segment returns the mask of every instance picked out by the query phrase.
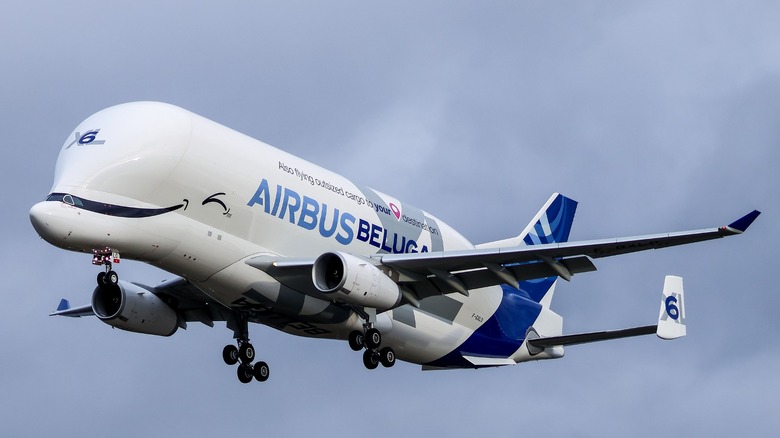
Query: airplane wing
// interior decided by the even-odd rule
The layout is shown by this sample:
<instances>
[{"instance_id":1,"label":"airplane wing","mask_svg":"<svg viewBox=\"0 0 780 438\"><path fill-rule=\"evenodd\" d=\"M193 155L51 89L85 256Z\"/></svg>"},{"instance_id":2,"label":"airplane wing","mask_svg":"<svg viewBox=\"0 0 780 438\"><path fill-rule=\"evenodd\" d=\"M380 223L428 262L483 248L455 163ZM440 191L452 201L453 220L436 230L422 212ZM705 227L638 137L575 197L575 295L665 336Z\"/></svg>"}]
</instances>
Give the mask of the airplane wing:
<instances>
[{"instance_id":1,"label":"airplane wing","mask_svg":"<svg viewBox=\"0 0 780 438\"><path fill-rule=\"evenodd\" d=\"M172 280L164 282L153 288L153 293L159 297L164 298L173 303L172 307L182 318L186 322L200 322L208 326L213 327L213 321L223 321L227 320L229 313L229 309L208 296L188 281L182 278L177 278Z\"/></svg>"},{"instance_id":2,"label":"airplane wing","mask_svg":"<svg viewBox=\"0 0 780 438\"><path fill-rule=\"evenodd\" d=\"M69 301L66 299L61 299L61 300L56 310L49 314L49 316L62 316L75 317L90 316L94 316L94 313L91 304L89 305L80 306L75 308L71 307Z\"/></svg>"},{"instance_id":3,"label":"airplane wing","mask_svg":"<svg viewBox=\"0 0 780 438\"><path fill-rule=\"evenodd\" d=\"M394 270L394 280L406 290L415 295L410 301L444 293L459 292L466 295L473 289L506 283L517 288L519 281L556 276L569 280L573 274L597 270L590 259L606 257L653 249L657 249L715 239L743 233L759 215L759 211L755 210L726 226L698 230L601 240L534 245L505 248L491 248L423 253L381 254L371 256L367 259L379 267ZM313 296L323 297L311 282L311 271L314 259L293 259L266 254L248 259L246 263L264 271L288 287Z\"/></svg>"},{"instance_id":4,"label":"airplane wing","mask_svg":"<svg viewBox=\"0 0 780 438\"><path fill-rule=\"evenodd\" d=\"M482 268L484 263L500 264L544 261L545 258L563 260L575 256L586 256L592 258L599 258L624 254L651 249L657 249L715 239L743 233L761 212L754 211L729 225L716 228L632 237L576 242L545 244L507 248L466 250L462 251L421 253L417 254L385 254L373 256L380 259L382 264L414 272L421 272L432 269L445 269L451 271L457 271Z\"/></svg>"}]
</instances>

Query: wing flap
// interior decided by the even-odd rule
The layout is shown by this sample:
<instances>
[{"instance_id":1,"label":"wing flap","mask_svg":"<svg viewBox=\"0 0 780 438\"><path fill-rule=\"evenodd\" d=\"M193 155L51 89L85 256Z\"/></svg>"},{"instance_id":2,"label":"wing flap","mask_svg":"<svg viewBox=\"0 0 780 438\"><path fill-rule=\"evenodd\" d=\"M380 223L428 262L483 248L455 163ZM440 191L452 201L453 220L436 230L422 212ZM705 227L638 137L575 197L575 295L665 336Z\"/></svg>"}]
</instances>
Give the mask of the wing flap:
<instances>
[{"instance_id":1,"label":"wing flap","mask_svg":"<svg viewBox=\"0 0 780 438\"><path fill-rule=\"evenodd\" d=\"M452 273L468 290L472 290L500 284L506 284L515 287L505 275L497 275L491 267ZM532 262L528 263L502 266L516 281L530 280L558 275L557 271L546 262ZM437 276L426 277L426 281L409 281L400 283L411 290L421 299L430 296L446 293L457 292L448 282L444 281ZM558 261L563 266L572 274L595 271L597 267L586 257L574 257Z\"/></svg>"}]
</instances>

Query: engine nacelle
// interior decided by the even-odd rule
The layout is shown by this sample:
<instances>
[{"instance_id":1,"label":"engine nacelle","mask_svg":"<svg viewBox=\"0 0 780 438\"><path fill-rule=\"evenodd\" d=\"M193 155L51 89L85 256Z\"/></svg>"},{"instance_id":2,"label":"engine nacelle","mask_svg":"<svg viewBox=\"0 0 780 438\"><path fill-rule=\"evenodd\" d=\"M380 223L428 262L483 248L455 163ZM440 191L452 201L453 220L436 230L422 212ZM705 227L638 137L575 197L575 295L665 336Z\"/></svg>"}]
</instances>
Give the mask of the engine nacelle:
<instances>
[{"instance_id":1,"label":"engine nacelle","mask_svg":"<svg viewBox=\"0 0 780 438\"><path fill-rule=\"evenodd\" d=\"M401 302L401 292L398 285L381 270L365 259L341 252L325 253L318 257L313 266L312 277L315 287L322 293L330 296L333 301L341 301L361 306L379 309L391 309Z\"/></svg>"},{"instance_id":2,"label":"engine nacelle","mask_svg":"<svg viewBox=\"0 0 780 438\"><path fill-rule=\"evenodd\" d=\"M175 311L152 292L137 285L120 280L116 286L98 286L93 293L92 302L93 311L98 318L113 327L139 333L166 336L172 335L178 329L178 316Z\"/></svg>"}]
</instances>

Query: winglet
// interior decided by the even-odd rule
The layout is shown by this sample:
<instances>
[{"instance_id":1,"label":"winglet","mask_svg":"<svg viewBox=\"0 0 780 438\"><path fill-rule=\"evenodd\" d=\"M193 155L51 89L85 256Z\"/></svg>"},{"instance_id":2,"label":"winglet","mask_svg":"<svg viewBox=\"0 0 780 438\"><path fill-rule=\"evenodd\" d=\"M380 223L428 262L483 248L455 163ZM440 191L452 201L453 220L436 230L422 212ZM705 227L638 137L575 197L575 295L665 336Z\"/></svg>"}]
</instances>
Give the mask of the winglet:
<instances>
[{"instance_id":1,"label":"winglet","mask_svg":"<svg viewBox=\"0 0 780 438\"><path fill-rule=\"evenodd\" d=\"M684 298L683 291L683 281L682 277L668 275L665 277L664 286L656 334L659 338L667 340L675 339L686 335Z\"/></svg>"},{"instance_id":2,"label":"winglet","mask_svg":"<svg viewBox=\"0 0 780 438\"><path fill-rule=\"evenodd\" d=\"M727 226L736 232L741 233L745 232L747 229L762 212L755 210L740 218Z\"/></svg>"},{"instance_id":3,"label":"winglet","mask_svg":"<svg viewBox=\"0 0 780 438\"><path fill-rule=\"evenodd\" d=\"M66 299L61 299L61 300L56 310L57 312L66 310L70 309L70 304L68 300Z\"/></svg>"}]
</instances>

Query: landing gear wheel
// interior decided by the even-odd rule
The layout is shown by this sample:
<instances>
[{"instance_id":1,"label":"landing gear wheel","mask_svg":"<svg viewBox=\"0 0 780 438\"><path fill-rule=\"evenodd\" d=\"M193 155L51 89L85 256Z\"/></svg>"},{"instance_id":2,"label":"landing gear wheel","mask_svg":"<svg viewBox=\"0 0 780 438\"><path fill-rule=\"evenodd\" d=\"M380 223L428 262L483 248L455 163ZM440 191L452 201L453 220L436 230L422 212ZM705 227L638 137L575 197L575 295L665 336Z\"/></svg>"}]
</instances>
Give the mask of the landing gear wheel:
<instances>
[{"instance_id":1,"label":"landing gear wheel","mask_svg":"<svg viewBox=\"0 0 780 438\"><path fill-rule=\"evenodd\" d=\"M260 382L264 382L268 379L269 375L269 367L265 362L261 361L255 364L253 368L253 374L255 379Z\"/></svg>"},{"instance_id":2,"label":"landing gear wheel","mask_svg":"<svg viewBox=\"0 0 780 438\"><path fill-rule=\"evenodd\" d=\"M371 328L366 331L365 338L365 344L368 349L375 349L379 347L381 343L381 335L379 331L375 328Z\"/></svg>"},{"instance_id":3,"label":"landing gear wheel","mask_svg":"<svg viewBox=\"0 0 780 438\"><path fill-rule=\"evenodd\" d=\"M396 359L395 354L392 348L387 347L382 349L379 353L379 359L383 366L387 368L392 367L395 363Z\"/></svg>"},{"instance_id":4,"label":"landing gear wheel","mask_svg":"<svg viewBox=\"0 0 780 438\"><path fill-rule=\"evenodd\" d=\"M255 356L255 351L253 347L250 343L246 342L242 343L238 350L238 356L243 364L249 364L254 360Z\"/></svg>"},{"instance_id":5,"label":"landing gear wheel","mask_svg":"<svg viewBox=\"0 0 780 438\"><path fill-rule=\"evenodd\" d=\"M364 365L367 369L372 370L377 368L379 364L379 354L373 350L369 349L364 352L363 357L363 361Z\"/></svg>"},{"instance_id":6,"label":"landing gear wheel","mask_svg":"<svg viewBox=\"0 0 780 438\"><path fill-rule=\"evenodd\" d=\"M350 348L354 351L359 351L363 349L365 341L365 335L359 331L352 331L349 336L349 344Z\"/></svg>"},{"instance_id":7,"label":"landing gear wheel","mask_svg":"<svg viewBox=\"0 0 780 438\"><path fill-rule=\"evenodd\" d=\"M106 272L99 272L97 275L97 282L98 286L102 286L106 284L105 279Z\"/></svg>"},{"instance_id":8,"label":"landing gear wheel","mask_svg":"<svg viewBox=\"0 0 780 438\"><path fill-rule=\"evenodd\" d=\"M238 366L237 371L237 376L240 382L247 383L251 382L254 376L253 371L251 364L243 364L243 363Z\"/></svg>"},{"instance_id":9,"label":"landing gear wheel","mask_svg":"<svg viewBox=\"0 0 780 438\"><path fill-rule=\"evenodd\" d=\"M224 347L222 355L224 362L228 365L234 365L238 362L239 358L239 353L237 347L233 345L228 345Z\"/></svg>"},{"instance_id":10,"label":"landing gear wheel","mask_svg":"<svg viewBox=\"0 0 780 438\"><path fill-rule=\"evenodd\" d=\"M119 280L118 275L115 271L111 270L110 269L107 273L106 271L104 278L103 276L104 284L111 285L117 285Z\"/></svg>"}]
</instances>

